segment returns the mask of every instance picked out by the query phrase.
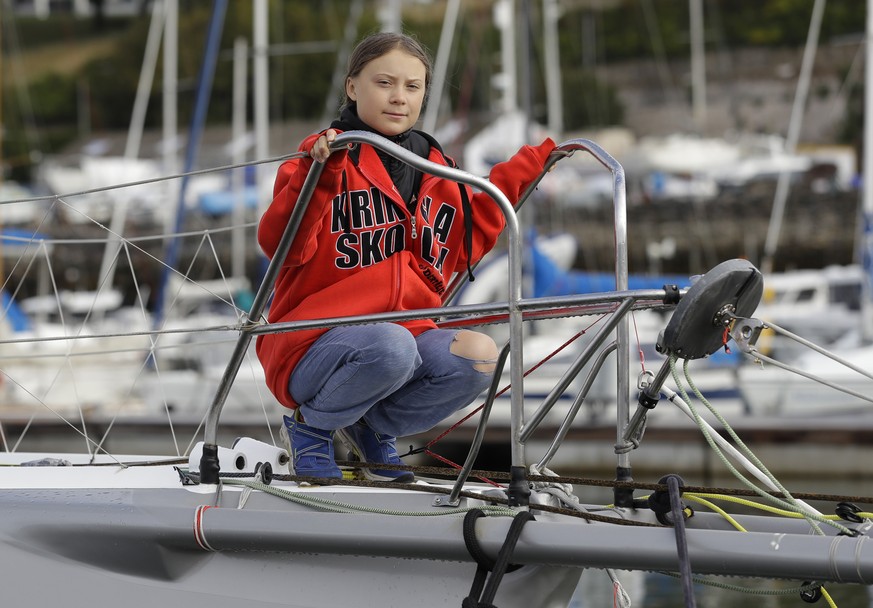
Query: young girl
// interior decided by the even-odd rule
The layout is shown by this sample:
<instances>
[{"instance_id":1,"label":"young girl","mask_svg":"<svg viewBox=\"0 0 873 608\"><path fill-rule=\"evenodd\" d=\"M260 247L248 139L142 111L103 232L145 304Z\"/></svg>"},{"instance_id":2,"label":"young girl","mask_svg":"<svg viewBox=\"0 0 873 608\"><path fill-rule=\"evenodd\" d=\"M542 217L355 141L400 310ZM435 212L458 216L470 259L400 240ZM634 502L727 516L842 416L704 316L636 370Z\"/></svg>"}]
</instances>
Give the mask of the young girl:
<instances>
[{"instance_id":1,"label":"young girl","mask_svg":"<svg viewBox=\"0 0 873 608\"><path fill-rule=\"evenodd\" d=\"M438 307L452 273L465 271L492 249L505 223L499 207L485 193L473 194L469 187L420 172L367 144L330 153L329 145L341 131L360 130L376 133L433 162L455 166L432 137L413 128L426 101L432 71L428 55L414 39L397 33L382 33L365 38L351 54L345 85L346 99L339 118L329 129L306 138L298 148L310 156L284 163L277 173L273 201L261 220L257 238L266 255L273 257L313 160L326 163L277 282L269 316L270 323ZM395 449L395 438L428 430L449 415L471 403L489 385L498 351L491 337L469 330L438 329L430 318L399 323L381 323L262 335L256 346L270 388L279 401L294 412L284 417L296 475L341 478L334 456L334 433L365 463L402 464ZM489 179L514 202L541 171L555 143L549 139L537 147L524 146L511 160L494 166ZM409 471L369 468L364 471L370 479L406 482L414 478Z\"/></svg>"}]
</instances>

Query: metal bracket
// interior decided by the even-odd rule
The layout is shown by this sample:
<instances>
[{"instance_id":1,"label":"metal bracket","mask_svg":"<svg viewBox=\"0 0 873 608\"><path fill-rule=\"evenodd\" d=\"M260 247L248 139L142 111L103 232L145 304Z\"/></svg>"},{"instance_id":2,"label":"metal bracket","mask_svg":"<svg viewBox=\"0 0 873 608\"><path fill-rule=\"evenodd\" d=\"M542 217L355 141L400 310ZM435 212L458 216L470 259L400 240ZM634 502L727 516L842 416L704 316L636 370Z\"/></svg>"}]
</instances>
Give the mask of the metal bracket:
<instances>
[{"instance_id":1,"label":"metal bracket","mask_svg":"<svg viewBox=\"0 0 873 608\"><path fill-rule=\"evenodd\" d=\"M762 331L768 327L767 324L760 320L752 318L736 318L730 330L730 334L733 339L742 352L751 354L755 351L754 347Z\"/></svg>"}]
</instances>

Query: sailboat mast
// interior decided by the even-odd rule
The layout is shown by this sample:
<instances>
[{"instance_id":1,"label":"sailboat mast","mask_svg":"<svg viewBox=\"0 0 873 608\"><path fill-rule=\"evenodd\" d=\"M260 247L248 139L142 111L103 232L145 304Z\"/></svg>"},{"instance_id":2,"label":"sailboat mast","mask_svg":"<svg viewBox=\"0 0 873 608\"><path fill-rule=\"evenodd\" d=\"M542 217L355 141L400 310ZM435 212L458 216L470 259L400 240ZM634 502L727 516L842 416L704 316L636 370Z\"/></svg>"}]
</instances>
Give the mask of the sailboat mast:
<instances>
[{"instance_id":1,"label":"sailboat mast","mask_svg":"<svg viewBox=\"0 0 873 608\"><path fill-rule=\"evenodd\" d=\"M225 15L228 4L227 0L214 0L213 8L208 28L203 60L198 77L194 111L187 145L182 179L179 188L179 196L176 208L174 228L167 244L165 257L155 299L154 325L159 328L164 320L167 293L166 292L170 272L174 270L180 256L181 244L177 234L181 232L185 215L184 199L189 178L189 173L193 170L206 118Z\"/></svg>"},{"instance_id":2,"label":"sailboat mast","mask_svg":"<svg viewBox=\"0 0 873 608\"><path fill-rule=\"evenodd\" d=\"M260 159L268 158L270 152L269 125L269 8L267 0L255 0L253 7L253 47L254 53L253 68L254 94L253 113L255 137L255 158ZM261 193L261 184L268 182L266 192L272 192L272 182L268 181L267 168L263 163L255 166L255 183L258 188L257 192ZM272 197L259 197L265 201L259 205L259 216L266 208L267 201Z\"/></svg>"},{"instance_id":3,"label":"sailboat mast","mask_svg":"<svg viewBox=\"0 0 873 608\"><path fill-rule=\"evenodd\" d=\"M689 8L691 51L692 104L692 118L695 131L700 135L704 134L706 123L706 88L705 63L704 25L702 0L689 0Z\"/></svg>"},{"instance_id":4,"label":"sailboat mast","mask_svg":"<svg viewBox=\"0 0 873 608\"><path fill-rule=\"evenodd\" d=\"M499 85L503 93L500 109L502 113L510 114L518 110L517 99L517 81L516 58L515 6L513 0L499 0L493 7L494 21L500 31L501 47L501 60L502 72L499 76Z\"/></svg>"},{"instance_id":5,"label":"sailboat mast","mask_svg":"<svg viewBox=\"0 0 873 608\"><path fill-rule=\"evenodd\" d=\"M785 151L790 154L794 154L798 143L816 55L819 36L826 0L815 0L802 61L801 69L785 142ZM781 230L790 184L790 174L783 170L778 177L773 207L766 237L761 268L765 275L773 271L773 262Z\"/></svg>"},{"instance_id":6,"label":"sailboat mast","mask_svg":"<svg viewBox=\"0 0 873 608\"><path fill-rule=\"evenodd\" d=\"M863 233L861 258L864 268L862 319L862 329L864 341L869 341L873 335L873 279L870 274L873 270L873 152L873 81L873 0L867 0L867 7L865 41L865 62L864 113L862 167L862 189Z\"/></svg>"},{"instance_id":7,"label":"sailboat mast","mask_svg":"<svg viewBox=\"0 0 873 608\"><path fill-rule=\"evenodd\" d=\"M124 152L124 161L133 161L139 157L141 144L149 98L159 54L161 38L164 26L164 3L160 0L153 5L152 13L143 62L141 68L135 99ZM97 279L107 288L111 288L114 281L115 264L120 248L120 240L124 230L128 208L128 197L123 195L117 202L111 217L109 236L102 259Z\"/></svg>"},{"instance_id":8,"label":"sailboat mast","mask_svg":"<svg viewBox=\"0 0 873 608\"><path fill-rule=\"evenodd\" d=\"M178 94L178 0L165 0L165 16L163 46L162 72L163 76L162 105L162 170L165 176L178 173L179 161L179 153L178 114L177 110ZM174 216L170 202L178 199L181 184L179 180L167 180L165 188L165 200L169 203L165 212L164 233L171 234L174 224Z\"/></svg>"},{"instance_id":9,"label":"sailboat mast","mask_svg":"<svg viewBox=\"0 0 873 608\"><path fill-rule=\"evenodd\" d=\"M233 54L233 93L232 116L232 164L239 165L245 161L246 151L246 111L248 44L244 37L239 37L234 41ZM231 260L232 277L241 277L245 276L245 230L243 226L245 218L245 171L241 166L232 171L231 178L234 203L232 209Z\"/></svg>"},{"instance_id":10,"label":"sailboat mast","mask_svg":"<svg viewBox=\"0 0 873 608\"><path fill-rule=\"evenodd\" d=\"M2 118L3 118L2 112L3 88L2 84L3 82L3 69L2 71L3 61L2 44L3 40L2 36L3 22L3 16L0 14L0 125L3 124ZM3 177L2 161L3 157L3 137L4 129L0 127L0 185L2 185Z\"/></svg>"},{"instance_id":11,"label":"sailboat mast","mask_svg":"<svg viewBox=\"0 0 873 608\"><path fill-rule=\"evenodd\" d=\"M431 99L425 111L422 129L430 134L436 130L439 111L443 99L448 62L453 43L455 29L457 24L460 5L460 0L448 0L443 20L439 44L433 74Z\"/></svg>"},{"instance_id":12,"label":"sailboat mast","mask_svg":"<svg viewBox=\"0 0 873 608\"><path fill-rule=\"evenodd\" d=\"M561 16L561 8L556 0L543 0L543 24L544 66L548 115L548 123L549 131L557 136L561 135L564 130L563 108L558 33L558 23Z\"/></svg>"}]
</instances>

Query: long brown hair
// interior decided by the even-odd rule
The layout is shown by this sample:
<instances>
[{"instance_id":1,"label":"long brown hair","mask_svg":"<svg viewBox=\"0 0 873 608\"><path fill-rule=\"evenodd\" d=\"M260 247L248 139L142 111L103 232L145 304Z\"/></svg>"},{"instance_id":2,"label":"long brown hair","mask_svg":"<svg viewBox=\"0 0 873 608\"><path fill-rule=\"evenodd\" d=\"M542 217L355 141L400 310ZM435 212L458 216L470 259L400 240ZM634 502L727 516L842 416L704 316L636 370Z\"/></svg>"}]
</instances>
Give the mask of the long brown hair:
<instances>
[{"instance_id":1,"label":"long brown hair","mask_svg":"<svg viewBox=\"0 0 873 608\"><path fill-rule=\"evenodd\" d=\"M344 83L350 78L357 76L369 62L380 57L393 50L399 49L420 60L425 67L425 92L423 108L426 104L429 96L432 71L432 61L426 49L416 40L409 35L393 32L381 32L366 37L357 45L349 57L347 72ZM352 101L344 94L343 106L348 104Z\"/></svg>"}]
</instances>

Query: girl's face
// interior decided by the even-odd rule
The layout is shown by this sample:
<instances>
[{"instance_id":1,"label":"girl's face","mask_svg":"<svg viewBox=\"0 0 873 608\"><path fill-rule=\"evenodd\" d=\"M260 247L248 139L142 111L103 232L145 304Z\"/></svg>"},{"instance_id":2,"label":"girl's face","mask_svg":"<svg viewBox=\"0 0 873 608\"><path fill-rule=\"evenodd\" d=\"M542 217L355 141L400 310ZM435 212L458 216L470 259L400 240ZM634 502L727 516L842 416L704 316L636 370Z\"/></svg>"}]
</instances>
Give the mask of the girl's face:
<instances>
[{"instance_id":1,"label":"girl's face","mask_svg":"<svg viewBox=\"0 0 873 608\"><path fill-rule=\"evenodd\" d=\"M426 69L421 60L399 49L394 49L366 64L359 74L348 78L346 84L346 92L349 99L356 102L359 117L372 128L387 136L397 135L410 129L419 118L425 95Z\"/></svg>"}]
</instances>

